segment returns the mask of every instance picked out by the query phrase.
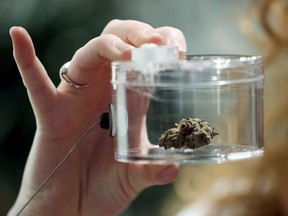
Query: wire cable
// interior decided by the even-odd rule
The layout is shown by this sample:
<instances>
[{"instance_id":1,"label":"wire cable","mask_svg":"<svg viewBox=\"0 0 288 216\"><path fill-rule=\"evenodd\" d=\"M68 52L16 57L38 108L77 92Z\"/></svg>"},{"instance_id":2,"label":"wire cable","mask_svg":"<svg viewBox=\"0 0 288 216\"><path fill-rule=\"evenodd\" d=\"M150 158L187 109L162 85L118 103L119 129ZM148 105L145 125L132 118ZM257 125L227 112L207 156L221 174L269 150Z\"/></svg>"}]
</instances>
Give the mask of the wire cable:
<instances>
[{"instance_id":1,"label":"wire cable","mask_svg":"<svg viewBox=\"0 0 288 216\"><path fill-rule=\"evenodd\" d=\"M87 129L78 140L71 148L67 154L64 157L61 161L55 168L42 183L35 191L29 199L19 211L17 214L17 216L19 216L24 210L28 205L41 190L49 181L59 169L71 154L75 149L81 142L86 136L96 125L100 124L102 119L101 120L96 122Z\"/></svg>"}]
</instances>

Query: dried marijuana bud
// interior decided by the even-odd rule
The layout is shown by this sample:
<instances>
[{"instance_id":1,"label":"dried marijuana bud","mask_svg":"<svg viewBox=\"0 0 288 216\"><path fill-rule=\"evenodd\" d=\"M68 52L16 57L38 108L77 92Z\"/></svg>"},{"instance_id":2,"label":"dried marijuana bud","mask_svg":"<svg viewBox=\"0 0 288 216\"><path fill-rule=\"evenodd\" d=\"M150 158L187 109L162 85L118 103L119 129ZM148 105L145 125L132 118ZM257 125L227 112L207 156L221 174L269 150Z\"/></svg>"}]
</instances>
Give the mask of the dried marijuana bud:
<instances>
[{"instance_id":1,"label":"dried marijuana bud","mask_svg":"<svg viewBox=\"0 0 288 216\"><path fill-rule=\"evenodd\" d=\"M169 129L164 132L159 139L159 146L166 149L175 148L192 148L190 149L198 148L205 145L208 145L213 137L219 134L209 123L201 119L197 118L193 119L191 118L182 119L179 123L176 123L174 128Z\"/></svg>"}]
</instances>

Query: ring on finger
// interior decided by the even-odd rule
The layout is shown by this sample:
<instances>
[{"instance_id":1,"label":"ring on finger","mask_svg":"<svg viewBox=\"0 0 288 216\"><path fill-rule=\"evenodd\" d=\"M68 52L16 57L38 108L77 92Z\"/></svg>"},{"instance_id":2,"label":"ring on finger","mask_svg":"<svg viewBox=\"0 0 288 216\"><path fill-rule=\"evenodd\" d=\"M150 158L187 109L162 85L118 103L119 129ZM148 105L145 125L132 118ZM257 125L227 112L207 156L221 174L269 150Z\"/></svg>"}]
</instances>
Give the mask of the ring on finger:
<instances>
[{"instance_id":1,"label":"ring on finger","mask_svg":"<svg viewBox=\"0 0 288 216\"><path fill-rule=\"evenodd\" d=\"M59 74L62 81L63 80L69 85L73 87L78 89L87 87L91 85L91 83L85 84L80 84L73 81L71 79L68 75L68 70L70 63L70 61L66 63L60 68Z\"/></svg>"}]
</instances>

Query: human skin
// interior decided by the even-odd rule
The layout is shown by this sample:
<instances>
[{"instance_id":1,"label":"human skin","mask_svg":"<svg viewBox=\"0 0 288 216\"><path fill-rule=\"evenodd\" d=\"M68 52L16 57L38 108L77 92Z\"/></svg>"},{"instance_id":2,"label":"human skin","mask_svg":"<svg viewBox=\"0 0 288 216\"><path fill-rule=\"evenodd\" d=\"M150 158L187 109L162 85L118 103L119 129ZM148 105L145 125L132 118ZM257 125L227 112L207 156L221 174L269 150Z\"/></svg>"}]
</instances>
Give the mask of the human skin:
<instances>
[{"instance_id":1,"label":"human skin","mask_svg":"<svg viewBox=\"0 0 288 216\"><path fill-rule=\"evenodd\" d=\"M63 81L56 87L50 79L44 67L36 56L33 43L27 31L21 27L11 27L10 32L13 44L14 57L28 93L35 117L37 126L34 139L25 168L20 191L17 199L7 215L16 215L37 188L52 171L87 128L99 119L100 114L107 111L107 105L111 103L110 65L111 61L120 60L128 60L131 56L131 49L138 47L145 43L154 43L158 45L177 45L182 52L186 52L186 43L182 32L172 27L154 28L147 24L131 20L113 20L107 24L100 36L94 38L76 52L71 61L68 72L69 77L74 81L81 84L93 83L88 87L79 89L74 88ZM179 170L178 165L149 165L121 163L114 160L113 140L106 131L96 127L75 150L59 170L38 194L34 198L20 215L116 215L123 211L145 188L154 185L161 185L173 182L177 177Z\"/></svg>"}]
</instances>

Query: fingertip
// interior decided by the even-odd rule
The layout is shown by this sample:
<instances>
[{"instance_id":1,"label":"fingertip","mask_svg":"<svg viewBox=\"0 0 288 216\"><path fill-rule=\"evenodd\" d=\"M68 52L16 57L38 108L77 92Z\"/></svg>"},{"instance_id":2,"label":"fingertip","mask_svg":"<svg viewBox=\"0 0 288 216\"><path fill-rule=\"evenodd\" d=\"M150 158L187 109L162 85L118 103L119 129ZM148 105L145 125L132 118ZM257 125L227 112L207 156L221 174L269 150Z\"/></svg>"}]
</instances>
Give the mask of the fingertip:
<instances>
[{"instance_id":1,"label":"fingertip","mask_svg":"<svg viewBox=\"0 0 288 216\"><path fill-rule=\"evenodd\" d=\"M126 51L122 53L122 57L121 60L130 60L132 56L132 49L130 49L126 50Z\"/></svg>"},{"instance_id":2,"label":"fingertip","mask_svg":"<svg viewBox=\"0 0 288 216\"><path fill-rule=\"evenodd\" d=\"M163 185L161 184L166 184L174 182L177 178L180 170L179 165L175 165L177 164L173 165L169 165L165 166L157 172L155 176L155 180L158 184Z\"/></svg>"},{"instance_id":3,"label":"fingertip","mask_svg":"<svg viewBox=\"0 0 288 216\"><path fill-rule=\"evenodd\" d=\"M9 34L12 35L14 35L12 34L20 28L17 26L12 26L9 30Z\"/></svg>"},{"instance_id":4,"label":"fingertip","mask_svg":"<svg viewBox=\"0 0 288 216\"><path fill-rule=\"evenodd\" d=\"M131 44L135 45L135 47L139 47L144 44L148 43L152 43L158 45L163 45L165 42L165 38L159 33L154 29L151 27L148 28L139 30L132 33L128 33L127 36L128 39Z\"/></svg>"},{"instance_id":5,"label":"fingertip","mask_svg":"<svg viewBox=\"0 0 288 216\"><path fill-rule=\"evenodd\" d=\"M9 34L12 40L13 43L16 36L15 34L17 34L18 28L19 27L14 26L9 29Z\"/></svg>"},{"instance_id":6,"label":"fingertip","mask_svg":"<svg viewBox=\"0 0 288 216\"><path fill-rule=\"evenodd\" d=\"M174 182L177 178L179 173L180 168L178 164L170 164L168 165L147 165L146 168L145 172L146 180L146 186L157 185L163 185Z\"/></svg>"},{"instance_id":7,"label":"fingertip","mask_svg":"<svg viewBox=\"0 0 288 216\"><path fill-rule=\"evenodd\" d=\"M23 27L17 26L12 26L9 31L9 33L11 37L13 43L14 49L17 48L21 48L26 44L31 42L31 39L27 31Z\"/></svg>"},{"instance_id":8,"label":"fingertip","mask_svg":"<svg viewBox=\"0 0 288 216\"><path fill-rule=\"evenodd\" d=\"M114 43L115 48L120 52L121 57L120 57L121 59L119 60L126 60L131 59L131 54L133 49L135 49L135 47L126 43L121 40L116 40Z\"/></svg>"},{"instance_id":9,"label":"fingertip","mask_svg":"<svg viewBox=\"0 0 288 216\"><path fill-rule=\"evenodd\" d=\"M181 55L181 53L186 53L187 48L186 41L181 38L177 37L175 37L169 40L168 41L167 43L168 45L177 46Z\"/></svg>"},{"instance_id":10,"label":"fingertip","mask_svg":"<svg viewBox=\"0 0 288 216\"><path fill-rule=\"evenodd\" d=\"M133 46L126 43L119 39L120 40L115 40L114 43L114 45L119 52L122 53L131 52L132 49L136 47L133 47Z\"/></svg>"},{"instance_id":11,"label":"fingertip","mask_svg":"<svg viewBox=\"0 0 288 216\"><path fill-rule=\"evenodd\" d=\"M27 32L23 27L17 26L13 26L9 29L9 33L12 38L12 39L16 36L23 33L27 34Z\"/></svg>"},{"instance_id":12,"label":"fingertip","mask_svg":"<svg viewBox=\"0 0 288 216\"><path fill-rule=\"evenodd\" d=\"M166 26L166 27L157 28L156 31L162 35L163 35L165 42L163 42L167 45L177 46L179 50L180 54L179 52L180 58L186 57L185 56L185 54L187 50L187 46L185 37L182 31L176 28Z\"/></svg>"},{"instance_id":13,"label":"fingertip","mask_svg":"<svg viewBox=\"0 0 288 216\"><path fill-rule=\"evenodd\" d=\"M17 63L20 68L25 67L31 63L34 60L35 56L35 52L32 40L28 32L22 27L16 26L12 26L9 31L11 36L13 47L13 51L14 57Z\"/></svg>"},{"instance_id":14,"label":"fingertip","mask_svg":"<svg viewBox=\"0 0 288 216\"><path fill-rule=\"evenodd\" d=\"M163 45L165 42L165 40L163 36L154 29L153 28L149 28L144 30L144 35L143 39L144 39L149 43L153 43L159 45Z\"/></svg>"},{"instance_id":15,"label":"fingertip","mask_svg":"<svg viewBox=\"0 0 288 216\"><path fill-rule=\"evenodd\" d=\"M10 33L11 37L15 29L17 29L17 27L16 26L12 26L9 30L9 35Z\"/></svg>"}]
</instances>

